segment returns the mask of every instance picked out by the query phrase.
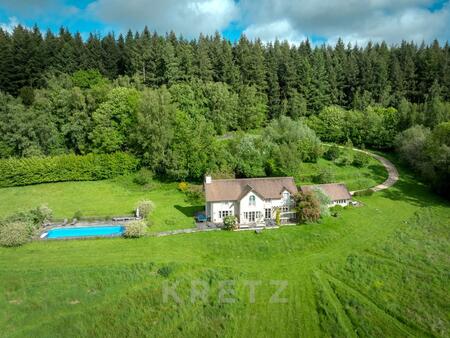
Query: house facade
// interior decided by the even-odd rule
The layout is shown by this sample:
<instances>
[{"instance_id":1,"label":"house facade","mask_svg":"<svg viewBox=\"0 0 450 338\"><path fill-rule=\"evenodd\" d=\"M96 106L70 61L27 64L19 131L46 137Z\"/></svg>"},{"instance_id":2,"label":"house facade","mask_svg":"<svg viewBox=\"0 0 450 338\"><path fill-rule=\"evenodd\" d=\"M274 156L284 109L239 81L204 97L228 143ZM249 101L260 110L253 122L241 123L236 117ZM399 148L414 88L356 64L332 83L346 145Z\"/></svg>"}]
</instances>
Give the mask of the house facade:
<instances>
[{"instance_id":1,"label":"house facade","mask_svg":"<svg viewBox=\"0 0 450 338\"><path fill-rule=\"evenodd\" d=\"M331 202L328 206L331 207L338 205L345 207L351 203L352 197L345 184L339 183L332 183L330 184L306 185L300 187L301 191L305 192L309 191L313 191L317 189L321 190L330 198Z\"/></svg>"},{"instance_id":2,"label":"house facade","mask_svg":"<svg viewBox=\"0 0 450 338\"><path fill-rule=\"evenodd\" d=\"M267 178L239 179L225 179L213 180L209 175L205 179L204 186L206 201L206 206L205 211L208 221L218 224L222 223L225 217L231 215L236 216L240 226L251 225L268 225L273 224L279 209L281 223L289 223L295 220L296 213L294 209L294 201L293 197L298 191L293 178L289 177Z\"/></svg>"}]
</instances>

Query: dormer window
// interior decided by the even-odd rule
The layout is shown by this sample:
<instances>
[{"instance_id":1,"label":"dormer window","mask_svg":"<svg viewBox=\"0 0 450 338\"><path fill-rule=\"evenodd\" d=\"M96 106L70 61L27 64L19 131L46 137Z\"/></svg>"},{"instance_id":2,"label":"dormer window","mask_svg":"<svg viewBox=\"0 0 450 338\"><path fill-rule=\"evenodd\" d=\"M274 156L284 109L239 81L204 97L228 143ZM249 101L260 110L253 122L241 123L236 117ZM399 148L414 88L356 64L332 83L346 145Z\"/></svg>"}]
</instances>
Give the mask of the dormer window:
<instances>
[{"instance_id":1,"label":"dormer window","mask_svg":"<svg viewBox=\"0 0 450 338\"><path fill-rule=\"evenodd\" d=\"M284 193L283 191L283 198L284 200L288 200L290 196L289 192L285 191Z\"/></svg>"},{"instance_id":2,"label":"dormer window","mask_svg":"<svg viewBox=\"0 0 450 338\"><path fill-rule=\"evenodd\" d=\"M255 206L256 204L256 199L255 195L251 195L249 198L249 205L251 206Z\"/></svg>"}]
</instances>

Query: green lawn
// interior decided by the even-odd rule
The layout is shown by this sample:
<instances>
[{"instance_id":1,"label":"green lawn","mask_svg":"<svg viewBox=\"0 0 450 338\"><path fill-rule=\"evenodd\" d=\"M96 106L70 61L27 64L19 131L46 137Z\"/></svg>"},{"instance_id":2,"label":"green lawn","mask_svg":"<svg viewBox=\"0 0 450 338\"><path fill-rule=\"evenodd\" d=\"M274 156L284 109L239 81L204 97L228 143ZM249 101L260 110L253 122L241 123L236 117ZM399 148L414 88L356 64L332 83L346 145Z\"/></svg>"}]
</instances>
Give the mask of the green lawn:
<instances>
[{"instance_id":1,"label":"green lawn","mask_svg":"<svg viewBox=\"0 0 450 338\"><path fill-rule=\"evenodd\" d=\"M150 189L134 184L131 177L122 177L112 180L89 182L67 182L0 189L0 217L6 216L16 211L29 209L41 204L45 203L54 211L54 215L57 219L72 218L77 211L81 211L82 215L86 217L99 217L110 218L114 216L133 214L137 202L144 199L154 201L156 210L152 213L151 220L152 224L151 231L184 228L190 228L194 226L194 221L193 217L196 210L201 210L204 206L197 204L192 204L185 195L177 190L177 183L164 183L155 181Z\"/></svg>"},{"instance_id":2,"label":"green lawn","mask_svg":"<svg viewBox=\"0 0 450 338\"><path fill-rule=\"evenodd\" d=\"M252 232L216 232L145 238L136 240L114 239L76 241L39 241L14 249L0 248L0 336L11 337L147 336L164 337L208 337L212 336L237 337L258 336L289 337L363 337L450 336L450 221L450 206L401 170L401 179L393 188L361 199L365 206L343 210L338 218L331 217L316 225L292 226L256 234ZM222 302L218 295L223 281L233 281L234 302ZM207 288L206 298L190 300L192 281ZM163 296L165 285L178 282L176 290L181 302L177 303L170 296L166 302ZM278 287L278 280L288 284L279 296L287 302L271 302L271 297ZM253 302L247 285L248 281L258 281ZM184 199L171 188L167 191L176 197L172 204L182 203ZM137 199L148 195L136 192Z\"/></svg>"},{"instance_id":3,"label":"green lawn","mask_svg":"<svg viewBox=\"0 0 450 338\"><path fill-rule=\"evenodd\" d=\"M314 176L318 174L321 170L328 169L334 174L334 182L338 182L345 183L350 191L359 190L369 188L381 183L387 178L387 171L378 161L371 157L367 167L359 168L350 165L344 166L338 165L331 161L320 158L317 163L302 163L297 174L295 176L296 181L302 184L314 184Z\"/></svg>"}]
</instances>

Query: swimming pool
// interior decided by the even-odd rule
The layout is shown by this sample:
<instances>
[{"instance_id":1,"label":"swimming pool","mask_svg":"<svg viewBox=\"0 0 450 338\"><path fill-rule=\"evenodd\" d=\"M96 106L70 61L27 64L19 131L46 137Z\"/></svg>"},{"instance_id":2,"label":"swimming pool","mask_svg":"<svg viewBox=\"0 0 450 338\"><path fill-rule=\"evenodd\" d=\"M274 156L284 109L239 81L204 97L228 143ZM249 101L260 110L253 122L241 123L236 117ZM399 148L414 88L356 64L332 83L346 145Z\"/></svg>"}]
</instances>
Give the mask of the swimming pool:
<instances>
[{"instance_id":1,"label":"swimming pool","mask_svg":"<svg viewBox=\"0 0 450 338\"><path fill-rule=\"evenodd\" d=\"M48 239L80 238L89 237L107 237L120 236L125 232L125 227L121 225L98 225L94 226L72 227L58 228L52 229L45 233L41 235L41 238Z\"/></svg>"}]
</instances>

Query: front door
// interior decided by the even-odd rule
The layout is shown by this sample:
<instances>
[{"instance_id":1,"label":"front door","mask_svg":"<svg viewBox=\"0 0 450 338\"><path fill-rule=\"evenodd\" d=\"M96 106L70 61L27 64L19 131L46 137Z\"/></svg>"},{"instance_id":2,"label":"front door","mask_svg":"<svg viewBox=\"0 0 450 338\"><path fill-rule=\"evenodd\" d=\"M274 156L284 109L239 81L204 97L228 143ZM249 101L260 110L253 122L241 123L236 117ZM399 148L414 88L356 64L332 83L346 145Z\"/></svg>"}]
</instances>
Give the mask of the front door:
<instances>
[{"instance_id":1,"label":"front door","mask_svg":"<svg viewBox=\"0 0 450 338\"><path fill-rule=\"evenodd\" d=\"M250 211L248 214L249 217L248 218L249 222L255 222L256 218L256 212L254 211Z\"/></svg>"}]
</instances>

